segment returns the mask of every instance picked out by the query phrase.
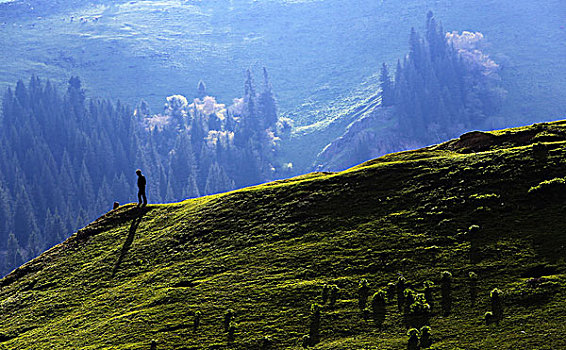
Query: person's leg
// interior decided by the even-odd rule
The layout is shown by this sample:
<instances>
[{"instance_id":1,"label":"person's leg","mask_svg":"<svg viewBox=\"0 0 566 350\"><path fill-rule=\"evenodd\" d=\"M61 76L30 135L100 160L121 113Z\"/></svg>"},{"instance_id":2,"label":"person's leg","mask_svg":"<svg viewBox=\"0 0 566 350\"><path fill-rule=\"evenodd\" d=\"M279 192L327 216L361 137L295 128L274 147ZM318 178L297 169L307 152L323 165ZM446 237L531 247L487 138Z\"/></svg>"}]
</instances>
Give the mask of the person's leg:
<instances>
[{"instance_id":1,"label":"person's leg","mask_svg":"<svg viewBox=\"0 0 566 350\"><path fill-rule=\"evenodd\" d=\"M142 203L142 195L146 196L140 191L138 193L138 205L141 205Z\"/></svg>"},{"instance_id":2,"label":"person's leg","mask_svg":"<svg viewBox=\"0 0 566 350\"><path fill-rule=\"evenodd\" d=\"M147 205L147 199L145 191L142 193L143 200L143 204L144 206Z\"/></svg>"}]
</instances>

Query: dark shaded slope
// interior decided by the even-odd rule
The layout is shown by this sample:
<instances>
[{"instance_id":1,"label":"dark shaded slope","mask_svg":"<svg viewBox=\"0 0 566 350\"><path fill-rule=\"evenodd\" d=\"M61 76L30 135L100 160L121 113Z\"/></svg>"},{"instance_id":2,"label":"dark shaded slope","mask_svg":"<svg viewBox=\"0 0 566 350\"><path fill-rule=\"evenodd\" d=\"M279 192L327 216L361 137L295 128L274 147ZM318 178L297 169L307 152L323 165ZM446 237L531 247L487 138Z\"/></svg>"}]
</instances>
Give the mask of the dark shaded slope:
<instances>
[{"instance_id":1,"label":"dark shaded slope","mask_svg":"<svg viewBox=\"0 0 566 350\"><path fill-rule=\"evenodd\" d=\"M77 348L86 349L148 349L152 339L157 340L159 349L227 348L258 349L264 336L271 336L275 348L296 348L308 330L310 304L321 301L320 293L324 284L334 284L341 288L335 306L323 305L319 348L405 349L407 340L404 319L397 310L395 294L391 295L383 330L378 329L371 319L365 320L358 309L357 284L362 277L368 279L372 293L403 275L410 287L420 290L425 279L440 283L440 271L449 270L453 275L453 304L451 316L441 316L439 287L434 289L435 299L431 321L436 349L489 349L556 349L566 347L563 335L566 317L564 263L566 222L563 218L566 186L555 181L549 196L546 183L529 192L532 186L566 175L566 154L563 123L496 132L492 136L511 135L504 143L492 143L482 152L458 152L457 140L436 147L389 155L341 173L321 173L169 205L153 205L143 212L132 206L121 207L90 225L62 244L3 279L1 293L0 347L15 349ZM489 292L494 286L504 290L505 316L499 325L484 326L483 313L489 310ZM229 342L221 321L227 308L235 310L236 333L234 342ZM470 306L466 277L471 270L479 275L478 304ZM477 257L471 262L468 227L475 223L481 228L474 242L478 247ZM552 133L554 140L534 146L530 143ZM198 331L193 330L194 312L203 313ZM534 133L528 142L522 140L523 133ZM544 275L544 280L529 280Z\"/></svg>"}]
</instances>

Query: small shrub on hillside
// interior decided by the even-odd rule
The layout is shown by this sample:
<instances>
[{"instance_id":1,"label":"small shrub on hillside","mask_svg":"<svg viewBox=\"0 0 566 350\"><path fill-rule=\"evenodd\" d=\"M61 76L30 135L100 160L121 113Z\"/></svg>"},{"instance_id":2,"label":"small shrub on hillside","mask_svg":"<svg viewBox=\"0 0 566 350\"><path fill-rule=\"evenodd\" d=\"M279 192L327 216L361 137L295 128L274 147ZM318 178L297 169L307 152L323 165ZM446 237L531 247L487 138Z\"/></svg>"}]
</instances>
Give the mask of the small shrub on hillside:
<instances>
[{"instance_id":1,"label":"small shrub on hillside","mask_svg":"<svg viewBox=\"0 0 566 350\"><path fill-rule=\"evenodd\" d=\"M423 349L428 348L433 345L431 344L433 343L432 339L431 328L428 326L424 326L420 328L420 348Z\"/></svg>"},{"instance_id":2,"label":"small shrub on hillside","mask_svg":"<svg viewBox=\"0 0 566 350\"><path fill-rule=\"evenodd\" d=\"M328 300L328 298L330 290L330 286L328 285L324 285L322 289L321 298L322 296L322 304L326 304L326 303Z\"/></svg>"},{"instance_id":3,"label":"small shrub on hillside","mask_svg":"<svg viewBox=\"0 0 566 350\"><path fill-rule=\"evenodd\" d=\"M470 236L472 238L476 238L479 233L480 229L480 226L478 225L471 225L468 229L468 236Z\"/></svg>"},{"instance_id":4,"label":"small shrub on hillside","mask_svg":"<svg viewBox=\"0 0 566 350\"><path fill-rule=\"evenodd\" d=\"M450 314L452 305L452 297L451 292L452 274L446 270L441 273L441 293L442 301L441 299L442 308L444 316L448 316Z\"/></svg>"},{"instance_id":5,"label":"small shrub on hillside","mask_svg":"<svg viewBox=\"0 0 566 350\"><path fill-rule=\"evenodd\" d=\"M200 324L200 322L202 315L201 311L196 311L194 315L194 319L193 328L195 332L197 331Z\"/></svg>"},{"instance_id":6,"label":"small shrub on hillside","mask_svg":"<svg viewBox=\"0 0 566 350\"><path fill-rule=\"evenodd\" d=\"M548 156L548 150L547 146L543 143L538 142L533 144L532 148L533 154L534 159L538 161L546 160Z\"/></svg>"},{"instance_id":7,"label":"small shrub on hillside","mask_svg":"<svg viewBox=\"0 0 566 350\"><path fill-rule=\"evenodd\" d=\"M273 343L273 341L271 337L269 336L264 336L261 341L260 345L260 349L263 350L268 350L272 347Z\"/></svg>"},{"instance_id":8,"label":"small shrub on hillside","mask_svg":"<svg viewBox=\"0 0 566 350\"><path fill-rule=\"evenodd\" d=\"M338 298L339 294L339 290L338 286L334 285L333 284L330 288L329 295L329 305L332 307L334 307Z\"/></svg>"},{"instance_id":9,"label":"small shrub on hillside","mask_svg":"<svg viewBox=\"0 0 566 350\"><path fill-rule=\"evenodd\" d=\"M407 335L409 336L407 349L410 350L418 350L419 346L419 330L415 328L412 328L408 330Z\"/></svg>"},{"instance_id":10,"label":"small shrub on hillside","mask_svg":"<svg viewBox=\"0 0 566 350\"><path fill-rule=\"evenodd\" d=\"M423 293L414 293L413 296L414 296L414 300L412 304L410 306L409 310L411 314L423 313L424 312L428 313L430 310L429 304L425 302L427 301L426 300Z\"/></svg>"},{"instance_id":11,"label":"small shrub on hillside","mask_svg":"<svg viewBox=\"0 0 566 350\"><path fill-rule=\"evenodd\" d=\"M374 293L371 299L371 308L373 319L380 328L382 326L385 320L386 316L386 291L381 290L375 293Z\"/></svg>"},{"instance_id":12,"label":"small shrub on hillside","mask_svg":"<svg viewBox=\"0 0 566 350\"><path fill-rule=\"evenodd\" d=\"M234 310L230 309L227 309L224 315L224 318L223 323L225 331L228 332L229 330L230 325L233 320L234 316Z\"/></svg>"},{"instance_id":13,"label":"small shrub on hillside","mask_svg":"<svg viewBox=\"0 0 566 350\"><path fill-rule=\"evenodd\" d=\"M311 344L311 340L309 336L310 335L304 335L301 339L301 343L303 348L306 348L310 346Z\"/></svg>"},{"instance_id":14,"label":"small shrub on hillside","mask_svg":"<svg viewBox=\"0 0 566 350\"><path fill-rule=\"evenodd\" d=\"M477 262L479 258L479 243L480 227L477 225L473 225L469 227L468 232L468 239L470 243L470 247L469 256L470 262L473 263Z\"/></svg>"},{"instance_id":15,"label":"small shrub on hillside","mask_svg":"<svg viewBox=\"0 0 566 350\"><path fill-rule=\"evenodd\" d=\"M415 301L415 298L417 293L413 290L409 288L406 288L403 293L403 297L404 313L406 316L409 313L411 304Z\"/></svg>"},{"instance_id":16,"label":"small shrub on hillside","mask_svg":"<svg viewBox=\"0 0 566 350\"><path fill-rule=\"evenodd\" d=\"M486 312L485 312L484 316L484 320L487 326L495 322L495 318L494 314L490 311Z\"/></svg>"},{"instance_id":17,"label":"small shrub on hillside","mask_svg":"<svg viewBox=\"0 0 566 350\"><path fill-rule=\"evenodd\" d=\"M368 320L370 317L372 313L369 307L367 307L363 310L362 311L362 317L364 320Z\"/></svg>"},{"instance_id":18,"label":"small shrub on hillside","mask_svg":"<svg viewBox=\"0 0 566 350\"><path fill-rule=\"evenodd\" d=\"M554 179L543 181L537 185L532 187L528 190L528 194L538 199L543 198L549 198L553 199L562 198L564 195L564 190L566 190L566 178L554 178Z\"/></svg>"},{"instance_id":19,"label":"small shrub on hillside","mask_svg":"<svg viewBox=\"0 0 566 350\"><path fill-rule=\"evenodd\" d=\"M496 322L499 322L503 317L503 310L502 293L500 289L494 288L490 293L491 306L492 312Z\"/></svg>"},{"instance_id":20,"label":"small shrub on hillside","mask_svg":"<svg viewBox=\"0 0 566 350\"><path fill-rule=\"evenodd\" d=\"M424 326L429 323L430 313L430 307L425 298L424 294L420 293L413 293L412 298L412 302L410 305L408 314L406 315L406 319L409 326L418 327Z\"/></svg>"},{"instance_id":21,"label":"small shrub on hillside","mask_svg":"<svg viewBox=\"0 0 566 350\"><path fill-rule=\"evenodd\" d=\"M151 341L150 350L156 350L157 348L157 342L154 340Z\"/></svg>"},{"instance_id":22,"label":"small shrub on hillside","mask_svg":"<svg viewBox=\"0 0 566 350\"><path fill-rule=\"evenodd\" d=\"M406 284L406 280L403 276L399 276L396 282L397 301L397 305L400 313L403 309L404 303L404 293Z\"/></svg>"},{"instance_id":23,"label":"small shrub on hillside","mask_svg":"<svg viewBox=\"0 0 566 350\"><path fill-rule=\"evenodd\" d=\"M362 311L365 309L369 295L370 291L369 283L366 279L362 279L359 283L358 288L358 303L360 311Z\"/></svg>"},{"instance_id":24,"label":"small shrub on hillside","mask_svg":"<svg viewBox=\"0 0 566 350\"><path fill-rule=\"evenodd\" d=\"M321 313L321 306L315 302L311 307L310 321L309 330L310 345L315 345L319 342L320 338Z\"/></svg>"},{"instance_id":25,"label":"small shrub on hillside","mask_svg":"<svg viewBox=\"0 0 566 350\"><path fill-rule=\"evenodd\" d=\"M469 285L469 289L470 303L472 307L475 306L477 297L477 289L478 277L476 273L474 272L469 272L468 277Z\"/></svg>"},{"instance_id":26,"label":"small shrub on hillside","mask_svg":"<svg viewBox=\"0 0 566 350\"><path fill-rule=\"evenodd\" d=\"M429 306L431 311L432 311L434 299L433 292L434 286L434 282L428 280L423 283L424 289L424 295L426 302Z\"/></svg>"},{"instance_id":27,"label":"small shrub on hillside","mask_svg":"<svg viewBox=\"0 0 566 350\"><path fill-rule=\"evenodd\" d=\"M395 295L396 285L394 282L391 282L387 284L386 288L386 292L389 299L390 299Z\"/></svg>"},{"instance_id":28,"label":"small shrub on hillside","mask_svg":"<svg viewBox=\"0 0 566 350\"><path fill-rule=\"evenodd\" d=\"M235 339L235 334L237 327L235 322L233 321L229 324L227 332L228 334L228 340L229 342L233 342Z\"/></svg>"}]
</instances>

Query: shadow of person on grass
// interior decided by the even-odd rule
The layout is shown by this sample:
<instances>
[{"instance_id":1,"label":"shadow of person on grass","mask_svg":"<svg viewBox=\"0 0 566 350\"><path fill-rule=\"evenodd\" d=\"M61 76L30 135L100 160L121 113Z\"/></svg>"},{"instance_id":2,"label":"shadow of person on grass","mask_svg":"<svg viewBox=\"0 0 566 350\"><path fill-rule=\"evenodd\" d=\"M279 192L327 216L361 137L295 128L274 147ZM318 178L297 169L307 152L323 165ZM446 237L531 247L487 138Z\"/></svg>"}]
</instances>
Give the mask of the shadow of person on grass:
<instances>
[{"instance_id":1,"label":"shadow of person on grass","mask_svg":"<svg viewBox=\"0 0 566 350\"><path fill-rule=\"evenodd\" d=\"M130 248L132 244L138 227L144 215L148 211L146 207L134 207L131 211L134 211L133 215L133 219L130 226L128 234L120 252L120 254L112 271L112 277L114 277L120 266L125 256Z\"/></svg>"}]
</instances>

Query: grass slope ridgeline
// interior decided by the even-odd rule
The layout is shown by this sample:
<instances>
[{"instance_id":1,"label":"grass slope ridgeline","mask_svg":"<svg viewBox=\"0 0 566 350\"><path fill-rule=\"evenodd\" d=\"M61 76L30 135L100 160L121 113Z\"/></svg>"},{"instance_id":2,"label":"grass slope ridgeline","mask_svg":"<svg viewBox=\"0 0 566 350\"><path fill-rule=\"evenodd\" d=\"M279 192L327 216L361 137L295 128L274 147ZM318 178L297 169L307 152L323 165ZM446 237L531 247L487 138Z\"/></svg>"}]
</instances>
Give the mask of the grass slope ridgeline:
<instances>
[{"instance_id":1,"label":"grass slope ridgeline","mask_svg":"<svg viewBox=\"0 0 566 350\"><path fill-rule=\"evenodd\" d=\"M487 133L473 132L449 142L419 150L388 155L340 173L317 173L227 193L188 200L179 204L151 205L142 210L128 204L103 216L61 244L11 273L0 282L0 349L149 349L154 339L156 349L231 348L235 349L300 348L304 341L319 349L405 349L408 345L407 328L430 324L434 349L566 349L566 284L564 256L566 221L564 216L566 195L566 121ZM494 288L501 289L500 302L489 296ZM385 309L381 294L371 295L382 289L387 291ZM493 322L487 325L483 316L491 310ZM451 273L451 287L446 277L441 280L443 270ZM367 295L368 311L359 311ZM368 280L368 287L358 288L362 278ZM391 284L405 277L404 286ZM475 272L477 280L470 280L470 272Z\"/></svg>"}]
</instances>

